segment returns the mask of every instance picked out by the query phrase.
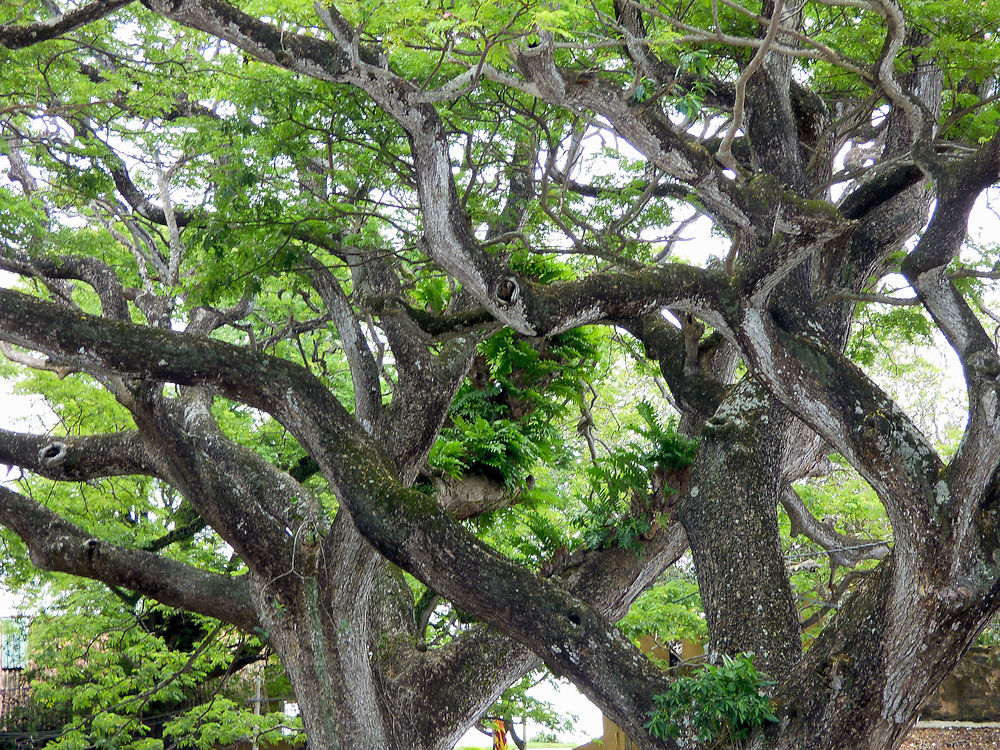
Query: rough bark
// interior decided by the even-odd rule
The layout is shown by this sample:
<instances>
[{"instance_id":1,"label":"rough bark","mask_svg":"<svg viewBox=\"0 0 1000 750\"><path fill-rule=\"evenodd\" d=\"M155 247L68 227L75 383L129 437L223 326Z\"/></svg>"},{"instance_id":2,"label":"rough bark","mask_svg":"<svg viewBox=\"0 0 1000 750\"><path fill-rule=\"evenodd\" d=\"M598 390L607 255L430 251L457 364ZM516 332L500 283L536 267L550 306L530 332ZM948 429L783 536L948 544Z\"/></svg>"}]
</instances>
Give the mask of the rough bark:
<instances>
[{"instance_id":1,"label":"rough bark","mask_svg":"<svg viewBox=\"0 0 1000 750\"><path fill-rule=\"evenodd\" d=\"M723 654L753 653L756 666L773 678L782 680L797 662L802 648L797 610L785 569L777 526L777 503L786 438L792 420L760 385L746 380L736 387L702 429L699 455L692 469L692 482L677 513L690 542L707 619L711 651ZM751 630L743 624L750 619L756 624Z\"/></svg>"}]
</instances>

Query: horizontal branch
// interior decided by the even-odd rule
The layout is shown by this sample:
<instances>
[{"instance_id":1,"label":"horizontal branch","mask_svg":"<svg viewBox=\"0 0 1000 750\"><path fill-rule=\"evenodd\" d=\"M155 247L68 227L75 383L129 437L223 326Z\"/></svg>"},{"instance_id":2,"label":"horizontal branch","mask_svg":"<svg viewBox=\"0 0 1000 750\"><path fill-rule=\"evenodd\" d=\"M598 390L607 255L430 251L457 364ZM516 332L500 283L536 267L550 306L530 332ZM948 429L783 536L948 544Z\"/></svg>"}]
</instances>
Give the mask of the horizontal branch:
<instances>
[{"instance_id":1,"label":"horizontal branch","mask_svg":"<svg viewBox=\"0 0 1000 750\"><path fill-rule=\"evenodd\" d=\"M158 477L159 473L138 432L125 432L77 437L60 437L33 435L0 429L0 463L30 471L55 481L81 481L112 476L140 475Z\"/></svg>"},{"instance_id":2,"label":"horizontal branch","mask_svg":"<svg viewBox=\"0 0 1000 750\"><path fill-rule=\"evenodd\" d=\"M185 26L195 28L230 42L247 53L267 63L315 78L330 81L340 80L350 65L348 56L338 46L315 37L289 32L244 13L235 6L222 0L142 0L142 4L154 13Z\"/></svg>"},{"instance_id":3,"label":"horizontal branch","mask_svg":"<svg viewBox=\"0 0 1000 750\"><path fill-rule=\"evenodd\" d=\"M679 263L672 263L633 272L595 274L580 280L543 285L511 279L513 293L523 298L526 319L533 335L548 336L579 326L602 321L633 319L668 307L691 312L717 328L725 330L728 326L723 311L737 306L729 280L719 273Z\"/></svg>"},{"instance_id":4,"label":"horizontal branch","mask_svg":"<svg viewBox=\"0 0 1000 750\"><path fill-rule=\"evenodd\" d=\"M250 631L258 622L250 602L249 589L244 577L235 578L205 571L158 555L105 542L90 535L38 503L21 494L0 485L0 523L9 528L23 540L33 563L42 569L73 574L132 590L165 604L214 617Z\"/></svg>"}]
</instances>

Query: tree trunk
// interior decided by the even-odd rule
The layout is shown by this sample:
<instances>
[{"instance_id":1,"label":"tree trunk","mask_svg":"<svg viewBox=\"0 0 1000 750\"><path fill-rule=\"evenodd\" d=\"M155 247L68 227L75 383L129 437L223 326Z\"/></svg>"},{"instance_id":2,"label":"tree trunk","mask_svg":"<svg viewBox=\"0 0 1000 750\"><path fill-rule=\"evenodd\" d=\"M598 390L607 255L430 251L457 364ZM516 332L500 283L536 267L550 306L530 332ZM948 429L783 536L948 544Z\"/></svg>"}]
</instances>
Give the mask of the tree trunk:
<instances>
[{"instance_id":1,"label":"tree trunk","mask_svg":"<svg viewBox=\"0 0 1000 750\"><path fill-rule=\"evenodd\" d=\"M760 385L747 378L735 387L703 429L699 453L692 470L691 486L677 513L690 542L707 620L710 652L723 654L754 653L756 666L774 679L784 678L802 653L799 620L783 559L777 523L777 501L782 482L782 465L785 454L785 439L792 421L787 413Z\"/></svg>"}]
</instances>

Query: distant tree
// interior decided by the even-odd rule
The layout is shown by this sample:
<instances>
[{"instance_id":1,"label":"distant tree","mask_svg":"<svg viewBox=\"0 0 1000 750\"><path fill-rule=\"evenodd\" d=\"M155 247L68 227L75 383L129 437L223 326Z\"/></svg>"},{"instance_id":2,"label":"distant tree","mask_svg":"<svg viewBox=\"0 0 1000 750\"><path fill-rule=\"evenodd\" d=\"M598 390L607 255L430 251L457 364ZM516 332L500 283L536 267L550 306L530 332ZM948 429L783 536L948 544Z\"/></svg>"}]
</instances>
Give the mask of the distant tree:
<instances>
[{"instance_id":1,"label":"distant tree","mask_svg":"<svg viewBox=\"0 0 1000 750\"><path fill-rule=\"evenodd\" d=\"M746 669L745 651L774 683L770 705L733 700L777 721L725 730L767 748L898 747L928 695L997 610L1000 590L1000 368L990 298L999 272L997 246L966 241L972 207L1000 178L998 2L697 2L667 6L638 3L327 3L203 0L107 0L71 6L32 0L0 9L0 136L7 172L0 209L1 267L23 281L0 291L0 337L8 360L72 391L58 425L44 434L0 432L0 460L53 483L0 489L0 523L21 540L33 563L223 621L267 640L289 675L312 747L448 748L512 683L541 662L575 683L644 747L678 747L656 709L677 692L611 622L690 545L711 648L750 691L766 683ZM945 339L963 367L969 416L956 451L946 459L891 397L858 367L881 333ZM779 537L778 507L841 568L873 555L882 560L844 598L807 651ZM793 486L836 453L877 493L893 531L891 546L867 543L815 518ZM625 389L634 404L596 410L597 396L622 383L617 346L651 361L688 442L670 428L644 388ZM684 239L707 244L709 230L724 248L703 264L671 258ZM126 493L90 509L90 487L138 483L154 488L136 502ZM567 530L556 497L580 491L580 530ZM607 424L628 408L638 437L609 440ZM176 551L194 539L207 554Z\"/></svg>"}]
</instances>

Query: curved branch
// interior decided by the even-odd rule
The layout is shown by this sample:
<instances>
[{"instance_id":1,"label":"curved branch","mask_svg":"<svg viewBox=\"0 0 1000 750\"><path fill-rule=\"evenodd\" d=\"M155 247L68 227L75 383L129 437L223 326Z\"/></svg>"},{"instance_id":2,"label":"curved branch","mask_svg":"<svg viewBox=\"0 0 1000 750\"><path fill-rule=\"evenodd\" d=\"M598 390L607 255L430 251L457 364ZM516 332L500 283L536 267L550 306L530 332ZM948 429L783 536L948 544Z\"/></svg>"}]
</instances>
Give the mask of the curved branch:
<instances>
[{"instance_id":1,"label":"curved branch","mask_svg":"<svg viewBox=\"0 0 1000 750\"><path fill-rule=\"evenodd\" d=\"M902 9L896 0L873 0L872 6L886 19L887 31L883 47L875 67L879 82L890 101L901 109L915 137L925 144L929 144L933 134L934 122L927 117L922 104L907 93L898 82L894 69L896 54L902 46L906 33L906 21Z\"/></svg>"},{"instance_id":2,"label":"curved branch","mask_svg":"<svg viewBox=\"0 0 1000 750\"><path fill-rule=\"evenodd\" d=\"M739 335L739 342L754 372L789 410L807 424L848 460L876 490L884 503L895 533L896 549L912 552L922 547L926 539L939 532L944 519L937 514L938 484L943 465L934 448L900 408L844 356L826 349L815 340L782 332L765 313L752 308L746 312Z\"/></svg>"},{"instance_id":3,"label":"curved branch","mask_svg":"<svg viewBox=\"0 0 1000 750\"><path fill-rule=\"evenodd\" d=\"M427 738L440 738L445 731L463 732L467 724L481 716L498 697L504 687L541 664L541 659L522 645L491 627L483 626L462 634L441 648L426 653L409 678L413 684L438 684L435 675L452 673L452 669L461 668L468 679L443 683L439 691L422 695L424 710L417 711L416 732ZM575 595L591 603L613 621L620 619L639 595L684 554L688 545L682 526L676 522L666 531L644 542L641 554L614 548L575 554L565 560L556 576Z\"/></svg>"},{"instance_id":4,"label":"curved branch","mask_svg":"<svg viewBox=\"0 0 1000 750\"><path fill-rule=\"evenodd\" d=\"M0 256L0 268L23 275L48 279L83 281L91 286L99 297L104 316L119 320L130 320L124 289L116 272L104 262L95 257L81 256L40 256L31 257L5 247Z\"/></svg>"},{"instance_id":5,"label":"curved branch","mask_svg":"<svg viewBox=\"0 0 1000 750\"><path fill-rule=\"evenodd\" d=\"M890 551L887 541L871 543L836 532L831 526L821 522L813 516L794 489L786 485L778 497L791 523L791 535L796 536L800 533L824 549L829 556L832 568L839 566L854 568L861 560L872 559L882 560Z\"/></svg>"},{"instance_id":6,"label":"curved branch","mask_svg":"<svg viewBox=\"0 0 1000 750\"><path fill-rule=\"evenodd\" d=\"M731 152L731 147L737 132L741 128L744 114L745 96L747 81L763 64L765 58L770 51L780 26L781 18L786 0L777 0L765 36L750 62L738 77L735 86L735 99L733 107L733 118L716 154L716 158L727 168L738 174L740 170Z\"/></svg>"},{"instance_id":7,"label":"curved branch","mask_svg":"<svg viewBox=\"0 0 1000 750\"><path fill-rule=\"evenodd\" d=\"M171 238L175 237L176 227L184 227L193 221L194 216L188 212L180 211L165 201L163 206L159 206L154 203L136 186L129 173L125 162L104 143L109 152L101 158L111 175L118 192L138 215L160 225L170 227L171 220L175 225L171 232Z\"/></svg>"},{"instance_id":8,"label":"curved branch","mask_svg":"<svg viewBox=\"0 0 1000 750\"><path fill-rule=\"evenodd\" d=\"M531 327L531 335L548 336L582 325L599 321L637 318L667 307L691 312L720 330L729 328L724 313L728 303L737 304L730 280L717 272L677 263L617 274L596 274L580 280L541 285L525 281L515 288L524 301L525 319Z\"/></svg>"},{"instance_id":9,"label":"curved branch","mask_svg":"<svg viewBox=\"0 0 1000 750\"><path fill-rule=\"evenodd\" d=\"M38 503L0 485L0 522L19 536L27 545L32 562L42 569L68 573L131 589L170 606L179 607L223 620L249 631L259 623L250 602L249 590L245 578L235 578L205 571L150 553L107 543L95 538Z\"/></svg>"},{"instance_id":10,"label":"curved branch","mask_svg":"<svg viewBox=\"0 0 1000 750\"><path fill-rule=\"evenodd\" d=\"M960 520L956 534L963 536L969 532L973 513L982 495L982 491L1000 459L1000 385L1000 360L994 342L967 301L947 273L947 266L958 254L964 242L969 215L981 191L1000 178L1000 138L995 138L991 148L985 148L973 159L957 165L941 183L934 212L927 228L914 249L903 261L901 270L959 358L964 372L969 402L969 421L960 446L947 472L952 491L946 505L957 512Z\"/></svg>"}]
</instances>

